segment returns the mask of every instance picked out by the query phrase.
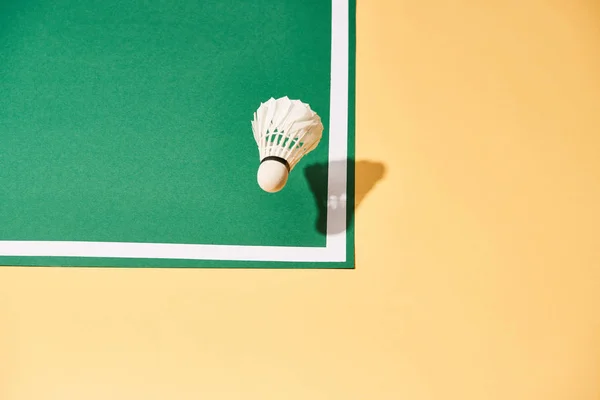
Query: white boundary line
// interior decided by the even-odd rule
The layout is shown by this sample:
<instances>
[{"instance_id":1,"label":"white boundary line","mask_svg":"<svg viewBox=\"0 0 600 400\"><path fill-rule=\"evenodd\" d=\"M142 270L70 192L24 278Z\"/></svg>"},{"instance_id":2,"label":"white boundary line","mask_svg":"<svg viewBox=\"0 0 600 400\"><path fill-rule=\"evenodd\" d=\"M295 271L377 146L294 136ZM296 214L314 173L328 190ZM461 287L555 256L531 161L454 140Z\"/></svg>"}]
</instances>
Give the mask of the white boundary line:
<instances>
[{"instance_id":1,"label":"white boundary line","mask_svg":"<svg viewBox=\"0 0 600 400\"><path fill-rule=\"evenodd\" d=\"M197 260L303 262L346 262L346 219L345 212L328 212L326 247L247 246L227 245L141 243L44 241L0 241L0 256L84 257L117 258L186 259ZM328 198L345 196L347 185L348 98L349 54L349 7L348 0L332 0L331 84L329 144L329 173ZM332 230L340 233L332 234Z\"/></svg>"}]
</instances>

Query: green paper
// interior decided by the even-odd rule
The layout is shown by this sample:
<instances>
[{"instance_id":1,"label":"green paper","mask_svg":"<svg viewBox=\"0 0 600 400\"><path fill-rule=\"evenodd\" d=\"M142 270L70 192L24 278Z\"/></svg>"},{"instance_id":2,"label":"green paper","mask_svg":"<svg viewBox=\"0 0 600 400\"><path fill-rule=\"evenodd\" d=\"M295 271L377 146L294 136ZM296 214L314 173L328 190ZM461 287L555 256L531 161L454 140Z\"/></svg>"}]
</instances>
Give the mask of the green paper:
<instances>
[{"instance_id":1,"label":"green paper","mask_svg":"<svg viewBox=\"0 0 600 400\"><path fill-rule=\"evenodd\" d=\"M348 59L344 61L348 74L347 170L347 204L353 205L354 99L354 2L245 0L204 1L112 0L78 2L67 0L9 0L0 10L0 265L38 266L324 268L351 268L355 265L352 217L345 228L345 260L316 256L306 260L282 260L277 248L289 248L288 254L310 254L303 249L326 249L328 232L322 229L328 190L330 116L332 88L332 20L336 7L348 8ZM275 194L264 193L257 185L258 152L249 123L261 102L284 96L304 101L321 116L325 129L322 142L295 167L284 190ZM248 248L264 247L259 258L235 259ZM136 250L135 244L155 245L156 252ZM207 256L193 245L212 245ZM344 211L350 218L354 207L348 206ZM320 175L307 172L319 168ZM65 243L73 243L74 254Z\"/></svg>"}]
</instances>

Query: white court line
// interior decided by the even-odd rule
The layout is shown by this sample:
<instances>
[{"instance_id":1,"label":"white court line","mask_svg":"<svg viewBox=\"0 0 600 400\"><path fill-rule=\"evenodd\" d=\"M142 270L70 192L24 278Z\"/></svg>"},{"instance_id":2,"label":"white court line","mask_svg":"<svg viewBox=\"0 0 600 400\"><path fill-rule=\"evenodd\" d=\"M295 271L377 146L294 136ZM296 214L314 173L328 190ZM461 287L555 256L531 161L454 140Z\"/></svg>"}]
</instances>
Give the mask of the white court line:
<instances>
[{"instance_id":1,"label":"white court line","mask_svg":"<svg viewBox=\"0 0 600 400\"><path fill-rule=\"evenodd\" d=\"M117 258L187 259L194 260L254 261L305 262L346 262L346 224L345 213L328 212L327 225L326 247L247 246L227 245L141 243L105 242L41 241L0 241L0 256L84 257ZM349 7L348 0L332 0L331 88L330 106L328 198L345 196L347 185L348 98L349 56ZM341 233L331 234L334 226Z\"/></svg>"}]
</instances>

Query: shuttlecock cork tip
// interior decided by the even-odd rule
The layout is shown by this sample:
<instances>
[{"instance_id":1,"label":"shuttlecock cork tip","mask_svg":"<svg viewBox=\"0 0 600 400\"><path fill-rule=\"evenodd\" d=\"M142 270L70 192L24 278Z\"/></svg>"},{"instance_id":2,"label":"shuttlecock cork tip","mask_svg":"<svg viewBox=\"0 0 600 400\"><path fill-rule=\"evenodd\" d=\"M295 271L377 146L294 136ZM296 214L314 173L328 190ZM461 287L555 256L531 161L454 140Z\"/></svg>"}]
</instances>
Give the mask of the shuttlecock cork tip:
<instances>
[{"instance_id":1,"label":"shuttlecock cork tip","mask_svg":"<svg viewBox=\"0 0 600 400\"><path fill-rule=\"evenodd\" d=\"M286 185L289 174L289 169L285 161L285 160L267 158L262 161L258 169L257 176L257 180L260 188L269 193L274 193L280 191Z\"/></svg>"}]
</instances>

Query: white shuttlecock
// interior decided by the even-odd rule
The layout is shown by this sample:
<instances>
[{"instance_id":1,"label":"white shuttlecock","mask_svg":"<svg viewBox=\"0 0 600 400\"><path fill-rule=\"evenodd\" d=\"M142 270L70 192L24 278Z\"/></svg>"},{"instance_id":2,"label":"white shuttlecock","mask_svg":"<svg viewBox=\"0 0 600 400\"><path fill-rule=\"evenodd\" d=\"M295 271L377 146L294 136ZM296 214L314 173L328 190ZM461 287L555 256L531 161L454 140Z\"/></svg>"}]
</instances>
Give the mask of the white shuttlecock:
<instances>
[{"instance_id":1,"label":"white shuttlecock","mask_svg":"<svg viewBox=\"0 0 600 400\"><path fill-rule=\"evenodd\" d=\"M271 98L260 106L254 114L252 125L255 140L259 149L260 163L257 175L257 180L260 187L267 192L273 193L281 190L287 182L289 174L302 158L317 147L322 137L323 127L320 117L307 105L299 100L290 100L287 96L277 99Z\"/></svg>"}]
</instances>

